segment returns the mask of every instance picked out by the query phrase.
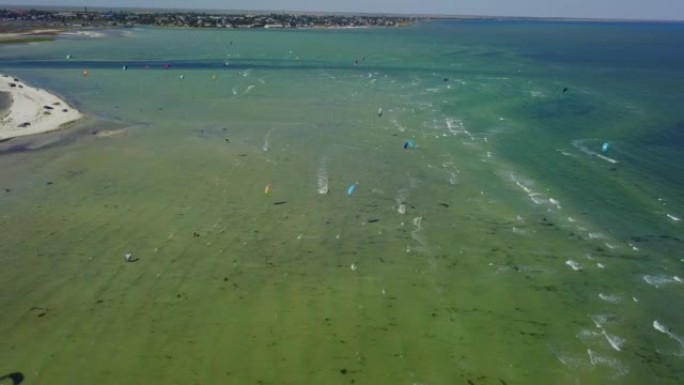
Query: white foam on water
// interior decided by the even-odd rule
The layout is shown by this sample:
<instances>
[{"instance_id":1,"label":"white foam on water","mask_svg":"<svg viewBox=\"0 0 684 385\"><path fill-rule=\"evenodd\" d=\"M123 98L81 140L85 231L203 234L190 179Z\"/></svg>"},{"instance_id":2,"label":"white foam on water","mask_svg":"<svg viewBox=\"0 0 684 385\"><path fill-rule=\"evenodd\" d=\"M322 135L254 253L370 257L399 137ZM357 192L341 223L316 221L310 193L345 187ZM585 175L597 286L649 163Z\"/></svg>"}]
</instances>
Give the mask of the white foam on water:
<instances>
[{"instance_id":1,"label":"white foam on water","mask_svg":"<svg viewBox=\"0 0 684 385\"><path fill-rule=\"evenodd\" d=\"M661 323L657 320L654 320L653 323L653 327L657 330L661 332L669 335L670 332L667 326Z\"/></svg>"},{"instance_id":2,"label":"white foam on water","mask_svg":"<svg viewBox=\"0 0 684 385\"><path fill-rule=\"evenodd\" d=\"M560 209L560 202L553 199L548 199L542 194L533 190L532 188L524 184L519 180L516 177L513 173L510 173L511 180L520 188L526 193L532 202L538 205L549 203L553 204L555 206Z\"/></svg>"},{"instance_id":3,"label":"white foam on water","mask_svg":"<svg viewBox=\"0 0 684 385\"><path fill-rule=\"evenodd\" d=\"M553 269L546 266L540 265L519 265L518 268L520 273L529 274L554 274L556 271Z\"/></svg>"},{"instance_id":4,"label":"white foam on water","mask_svg":"<svg viewBox=\"0 0 684 385\"><path fill-rule=\"evenodd\" d=\"M559 361L565 366L571 369L577 369L585 365L585 361L581 358L571 355L565 352L556 352L556 356Z\"/></svg>"},{"instance_id":5,"label":"white foam on water","mask_svg":"<svg viewBox=\"0 0 684 385\"><path fill-rule=\"evenodd\" d=\"M680 218L672 215L668 213L667 212L666 216L673 221L678 222L681 220Z\"/></svg>"},{"instance_id":6,"label":"white foam on water","mask_svg":"<svg viewBox=\"0 0 684 385\"><path fill-rule=\"evenodd\" d=\"M569 266L574 270L576 271L581 270L582 267L581 264L573 260L568 260L564 263Z\"/></svg>"},{"instance_id":7,"label":"white foam on water","mask_svg":"<svg viewBox=\"0 0 684 385\"><path fill-rule=\"evenodd\" d=\"M264 138L264 143L262 148L264 152L268 151L269 147L269 138L271 134L274 129L273 128L268 130Z\"/></svg>"},{"instance_id":8,"label":"white foam on water","mask_svg":"<svg viewBox=\"0 0 684 385\"><path fill-rule=\"evenodd\" d=\"M244 94L248 94L255 86L253 85L249 85L246 89L244 93Z\"/></svg>"},{"instance_id":9,"label":"white foam on water","mask_svg":"<svg viewBox=\"0 0 684 385\"><path fill-rule=\"evenodd\" d=\"M614 358L606 356L601 355L596 352L592 351L591 349L587 349L587 351L591 365L595 367L600 366L604 366L609 368L613 370L613 374L611 377L612 379L616 379L621 377L629 373L629 367L618 360Z\"/></svg>"},{"instance_id":10,"label":"white foam on water","mask_svg":"<svg viewBox=\"0 0 684 385\"><path fill-rule=\"evenodd\" d=\"M612 158L596 153L594 155L610 163L614 164L618 163L618 161Z\"/></svg>"},{"instance_id":11,"label":"white foam on water","mask_svg":"<svg viewBox=\"0 0 684 385\"><path fill-rule=\"evenodd\" d=\"M447 129L451 134L455 136L460 135L466 135L469 139L474 140L473 136L465 127L464 123L460 120L455 118L451 118L447 117L445 120Z\"/></svg>"},{"instance_id":12,"label":"white foam on water","mask_svg":"<svg viewBox=\"0 0 684 385\"><path fill-rule=\"evenodd\" d=\"M598 297L602 300L609 303L616 304L620 303L623 299L618 295L613 295L600 293L599 292Z\"/></svg>"},{"instance_id":13,"label":"white foam on water","mask_svg":"<svg viewBox=\"0 0 684 385\"><path fill-rule=\"evenodd\" d=\"M397 193L396 198L395 196L395 201L397 204L397 212L400 214L406 214L406 205L405 203L408 198L410 190L409 188L401 188Z\"/></svg>"},{"instance_id":14,"label":"white foam on water","mask_svg":"<svg viewBox=\"0 0 684 385\"><path fill-rule=\"evenodd\" d=\"M328 178L326 162L326 157L322 157L320 163L319 168L317 174L317 190L319 194L324 195L328 193Z\"/></svg>"},{"instance_id":15,"label":"white foam on water","mask_svg":"<svg viewBox=\"0 0 684 385\"><path fill-rule=\"evenodd\" d=\"M653 320L653 328L667 335L679 343L681 348L684 348L684 338L670 331L670 328L665 325L657 320ZM684 350L681 352L684 353Z\"/></svg>"},{"instance_id":16,"label":"white foam on water","mask_svg":"<svg viewBox=\"0 0 684 385\"><path fill-rule=\"evenodd\" d=\"M605 330L602 329L602 333L603 335L614 350L618 351L622 351L621 350L624 345L626 341L626 340L620 337L613 335L608 334Z\"/></svg>"},{"instance_id":17,"label":"white foam on water","mask_svg":"<svg viewBox=\"0 0 684 385\"><path fill-rule=\"evenodd\" d=\"M531 194L529 194L530 199L536 204L538 205L544 203L545 201L545 199L540 195L542 194L534 192Z\"/></svg>"},{"instance_id":18,"label":"white foam on water","mask_svg":"<svg viewBox=\"0 0 684 385\"><path fill-rule=\"evenodd\" d=\"M604 239L607 237L604 234L600 233L589 233L589 238L592 239Z\"/></svg>"},{"instance_id":19,"label":"white foam on water","mask_svg":"<svg viewBox=\"0 0 684 385\"><path fill-rule=\"evenodd\" d=\"M420 246L414 249L424 253L428 252L427 244L422 235L422 217L415 217L412 222L414 227L414 231L411 231L411 236Z\"/></svg>"},{"instance_id":20,"label":"white foam on water","mask_svg":"<svg viewBox=\"0 0 684 385\"><path fill-rule=\"evenodd\" d=\"M597 328L601 329L606 325L614 324L618 321L616 317L617 316L615 316L611 314L592 314L594 315L589 315L589 317L594 323Z\"/></svg>"},{"instance_id":21,"label":"white foam on water","mask_svg":"<svg viewBox=\"0 0 684 385\"><path fill-rule=\"evenodd\" d=\"M583 329L577 334L577 338L586 343L599 337L601 337L601 333L598 332L594 330L588 329Z\"/></svg>"},{"instance_id":22,"label":"white foam on water","mask_svg":"<svg viewBox=\"0 0 684 385\"><path fill-rule=\"evenodd\" d=\"M398 121L393 119L392 121L391 119L391 123L393 123L400 133L401 132L405 132L406 130L406 128L400 124L399 123Z\"/></svg>"},{"instance_id":23,"label":"white foam on water","mask_svg":"<svg viewBox=\"0 0 684 385\"><path fill-rule=\"evenodd\" d=\"M512 232L515 234L524 235L528 234L529 231L526 229L521 229L514 226L513 228L512 226Z\"/></svg>"},{"instance_id":24,"label":"white foam on water","mask_svg":"<svg viewBox=\"0 0 684 385\"><path fill-rule=\"evenodd\" d=\"M616 164L620 162L614 159L598 153L588 149L587 147L582 144L585 140L575 140L571 142L573 146L583 152L589 155L595 156L599 158L612 164Z\"/></svg>"},{"instance_id":25,"label":"white foam on water","mask_svg":"<svg viewBox=\"0 0 684 385\"><path fill-rule=\"evenodd\" d=\"M234 95L238 95L238 87L236 86L232 88L232 94Z\"/></svg>"},{"instance_id":26,"label":"white foam on water","mask_svg":"<svg viewBox=\"0 0 684 385\"><path fill-rule=\"evenodd\" d=\"M605 269L605 265L601 263L598 263L596 264L598 268L603 269Z\"/></svg>"},{"instance_id":27,"label":"white foam on water","mask_svg":"<svg viewBox=\"0 0 684 385\"><path fill-rule=\"evenodd\" d=\"M601 323L595 321L595 324L598 329L599 330L583 329L577 334L577 338L581 340L584 344L595 344L601 342L605 339L611 347L613 349L617 351L621 351L627 341L625 339L615 335L609 334L606 331L603 327Z\"/></svg>"},{"instance_id":28,"label":"white foam on water","mask_svg":"<svg viewBox=\"0 0 684 385\"><path fill-rule=\"evenodd\" d=\"M645 282L656 288L679 282L677 279L662 274L658 275L645 275L642 277Z\"/></svg>"}]
</instances>

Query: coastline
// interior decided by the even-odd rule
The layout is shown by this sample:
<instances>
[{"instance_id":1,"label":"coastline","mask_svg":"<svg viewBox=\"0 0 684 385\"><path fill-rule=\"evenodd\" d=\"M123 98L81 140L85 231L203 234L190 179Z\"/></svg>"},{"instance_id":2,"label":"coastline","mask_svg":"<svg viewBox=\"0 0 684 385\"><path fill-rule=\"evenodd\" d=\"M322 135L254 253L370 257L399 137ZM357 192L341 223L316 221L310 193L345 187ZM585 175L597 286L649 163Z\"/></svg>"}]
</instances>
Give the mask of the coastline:
<instances>
[{"instance_id":1,"label":"coastline","mask_svg":"<svg viewBox=\"0 0 684 385\"><path fill-rule=\"evenodd\" d=\"M0 74L0 91L9 94L11 101L8 109L0 121L0 140L5 140L17 137L43 133L57 130L84 117L82 113L57 96L45 90L29 86L19 79L6 74Z\"/></svg>"},{"instance_id":2,"label":"coastline","mask_svg":"<svg viewBox=\"0 0 684 385\"><path fill-rule=\"evenodd\" d=\"M61 28L62 29L43 28L38 25L27 30L22 30L18 28L14 31L11 27L9 30L0 32L0 44L22 44L36 42L52 41L61 33L69 31L67 29Z\"/></svg>"}]
</instances>

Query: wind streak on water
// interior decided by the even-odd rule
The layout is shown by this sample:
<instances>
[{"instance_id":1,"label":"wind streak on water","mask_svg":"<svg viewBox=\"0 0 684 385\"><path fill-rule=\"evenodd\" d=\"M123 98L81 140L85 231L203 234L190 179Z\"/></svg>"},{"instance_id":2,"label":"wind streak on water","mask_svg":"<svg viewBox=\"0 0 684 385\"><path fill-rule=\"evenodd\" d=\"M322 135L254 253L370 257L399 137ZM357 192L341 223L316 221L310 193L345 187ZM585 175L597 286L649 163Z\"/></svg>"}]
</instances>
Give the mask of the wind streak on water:
<instances>
[{"instance_id":1,"label":"wind streak on water","mask_svg":"<svg viewBox=\"0 0 684 385\"><path fill-rule=\"evenodd\" d=\"M324 195L328 193L328 177L326 161L326 157L321 157L320 163L317 175L317 179L318 191L319 194Z\"/></svg>"},{"instance_id":2,"label":"wind streak on water","mask_svg":"<svg viewBox=\"0 0 684 385\"><path fill-rule=\"evenodd\" d=\"M584 146L583 143L586 140L573 140L572 145L581 151L589 155L595 156L603 160L613 164L617 164L619 162L618 161L612 158L603 155L593 151Z\"/></svg>"},{"instance_id":3,"label":"wind streak on water","mask_svg":"<svg viewBox=\"0 0 684 385\"><path fill-rule=\"evenodd\" d=\"M653 327L657 330L667 335L679 343L682 349L682 350L679 355L684 355L684 338L678 335L671 332L667 326L661 323L657 320L653 320Z\"/></svg>"},{"instance_id":4,"label":"wind streak on water","mask_svg":"<svg viewBox=\"0 0 684 385\"><path fill-rule=\"evenodd\" d=\"M264 138L264 143L262 148L264 152L268 151L269 149L269 138L271 134L274 129L272 128L268 130Z\"/></svg>"}]
</instances>

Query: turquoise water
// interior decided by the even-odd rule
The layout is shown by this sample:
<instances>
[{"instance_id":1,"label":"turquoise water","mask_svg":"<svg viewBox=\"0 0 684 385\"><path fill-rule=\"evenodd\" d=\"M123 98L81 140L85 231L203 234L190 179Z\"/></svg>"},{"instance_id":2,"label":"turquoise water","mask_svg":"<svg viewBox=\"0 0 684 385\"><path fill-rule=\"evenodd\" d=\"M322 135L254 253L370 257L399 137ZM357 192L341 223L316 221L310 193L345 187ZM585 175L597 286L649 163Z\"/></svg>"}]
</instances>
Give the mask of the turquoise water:
<instances>
[{"instance_id":1,"label":"turquoise water","mask_svg":"<svg viewBox=\"0 0 684 385\"><path fill-rule=\"evenodd\" d=\"M102 38L64 37L49 43L2 46L0 70L60 94L90 116L72 129L0 143L1 218L0 375L20 371L29 383L136 383L577 384L681 384L684 353L684 257L681 234L684 205L683 24L439 21L397 29L253 31L132 29L104 31ZM122 261L127 250L140 259L133 264Z\"/></svg>"}]
</instances>

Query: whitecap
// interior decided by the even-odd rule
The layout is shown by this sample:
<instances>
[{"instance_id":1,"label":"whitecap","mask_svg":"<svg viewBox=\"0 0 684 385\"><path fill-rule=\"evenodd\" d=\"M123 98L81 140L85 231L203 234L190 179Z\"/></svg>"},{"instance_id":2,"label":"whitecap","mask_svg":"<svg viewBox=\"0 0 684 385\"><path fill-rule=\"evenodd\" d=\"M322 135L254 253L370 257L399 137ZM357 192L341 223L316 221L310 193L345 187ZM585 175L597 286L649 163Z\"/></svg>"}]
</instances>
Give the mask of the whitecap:
<instances>
[{"instance_id":1,"label":"whitecap","mask_svg":"<svg viewBox=\"0 0 684 385\"><path fill-rule=\"evenodd\" d=\"M613 349L617 351L621 351L622 347L623 347L626 340L620 337L613 335L608 334L605 330L602 330L602 333Z\"/></svg>"},{"instance_id":2,"label":"whitecap","mask_svg":"<svg viewBox=\"0 0 684 385\"><path fill-rule=\"evenodd\" d=\"M667 335L671 338L678 342L683 349L684 347L684 338L672 332L669 327L662 323L657 320L653 320L653 327L657 330Z\"/></svg>"},{"instance_id":3,"label":"whitecap","mask_svg":"<svg viewBox=\"0 0 684 385\"><path fill-rule=\"evenodd\" d=\"M271 134L274 129L269 129L266 134L264 138L264 143L262 148L264 152L268 151L269 147L269 138Z\"/></svg>"},{"instance_id":4,"label":"whitecap","mask_svg":"<svg viewBox=\"0 0 684 385\"><path fill-rule=\"evenodd\" d=\"M676 222L679 222L681 219L678 217L672 215L668 213L665 215L670 219Z\"/></svg>"},{"instance_id":5,"label":"whitecap","mask_svg":"<svg viewBox=\"0 0 684 385\"><path fill-rule=\"evenodd\" d=\"M581 270L582 266L577 262L572 260L568 260L564 263L569 266L574 270L576 271Z\"/></svg>"},{"instance_id":6,"label":"whitecap","mask_svg":"<svg viewBox=\"0 0 684 385\"><path fill-rule=\"evenodd\" d=\"M321 159L317 175L317 179L318 193L324 195L328 193L328 179L326 163L326 159L325 157Z\"/></svg>"},{"instance_id":7,"label":"whitecap","mask_svg":"<svg viewBox=\"0 0 684 385\"><path fill-rule=\"evenodd\" d=\"M671 333L670 332L667 327L667 326L661 323L657 320L654 320L653 323L653 327L657 330L663 333L667 334Z\"/></svg>"},{"instance_id":8,"label":"whitecap","mask_svg":"<svg viewBox=\"0 0 684 385\"><path fill-rule=\"evenodd\" d=\"M622 299L620 296L616 295L612 295L600 293L598 295L600 299L606 302L614 304L620 303Z\"/></svg>"},{"instance_id":9,"label":"whitecap","mask_svg":"<svg viewBox=\"0 0 684 385\"><path fill-rule=\"evenodd\" d=\"M559 209L561 209L561 206L559 201L553 198L549 198L549 202L554 205Z\"/></svg>"},{"instance_id":10,"label":"whitecap","mask_svg":"<svg viewBox=\"0 0 684 385\"><path fill-rule=\"evenodd\" d=\"M677 282L677 280L661 274L662 275L645 275L642 277L645 282L654 287L657 288Z\"/></svg>"}]
</instances>

